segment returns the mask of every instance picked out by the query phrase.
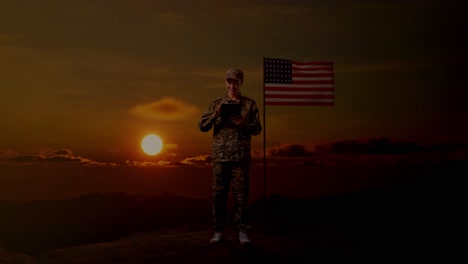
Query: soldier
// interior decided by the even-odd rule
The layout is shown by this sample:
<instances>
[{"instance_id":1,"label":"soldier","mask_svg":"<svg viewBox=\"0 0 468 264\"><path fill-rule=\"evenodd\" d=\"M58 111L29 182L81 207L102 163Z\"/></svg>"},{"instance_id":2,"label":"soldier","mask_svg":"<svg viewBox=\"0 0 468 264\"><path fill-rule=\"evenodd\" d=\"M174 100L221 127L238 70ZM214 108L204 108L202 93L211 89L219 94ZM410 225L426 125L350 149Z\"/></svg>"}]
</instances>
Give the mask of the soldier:
<instances>
[{"instance_id":1,"label":"soldier","mask_svg":"<svg viewBox=\"0 0 468 264\"><path fill-rule=\"evenodd\" d=\"M226 73L225 78L225 82L227 89L226 95L218 98L211 102L207 110L202 116L198 124L199 129L203 132L207 132L213 127L212 156L212 167L213 171L212 180L212 194L213 202L212 206L214 225L214 234L210 241L211 244L223 241L223 235L222 231L226 221L226 204L230 186L231 183L235 201L235 220L239 233L239 241L242 246L251 243L247 235L247 218L246 214L249 192L251 157L251 136L260 134L262 129L259 118L259 111L254 100L244 96L240 92L240 88L244 80L244 75L242 71L238 69L229 69ZM226 105L237 107L241 110L231 115L225 119L225 111L228 110L221 106Z\"/></svg>"}]
</instances>

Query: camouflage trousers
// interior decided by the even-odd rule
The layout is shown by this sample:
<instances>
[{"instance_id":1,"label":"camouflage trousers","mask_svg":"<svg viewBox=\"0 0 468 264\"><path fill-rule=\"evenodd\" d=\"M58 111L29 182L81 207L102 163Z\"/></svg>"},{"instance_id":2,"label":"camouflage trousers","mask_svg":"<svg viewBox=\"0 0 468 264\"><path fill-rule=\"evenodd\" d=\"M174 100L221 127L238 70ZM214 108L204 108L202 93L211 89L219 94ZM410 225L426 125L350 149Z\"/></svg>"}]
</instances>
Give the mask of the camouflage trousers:
<instances>
[{"instance_id":1,"label":"camouflage trousers","mask_svg":"<svg viewBox=\"0 0 468 264\"><path fill-rule=\"evenodd\" d=\"M212 191L213 205L212 209L214 224L213 231L221 231L226 223L226 207L229 190L231 183L235 204L234 219L239 231L246 231L247 227L247 202L249 194L250 184L250 163L242 162L214 162L213 165Z\"/></svg>"}]
</instances>

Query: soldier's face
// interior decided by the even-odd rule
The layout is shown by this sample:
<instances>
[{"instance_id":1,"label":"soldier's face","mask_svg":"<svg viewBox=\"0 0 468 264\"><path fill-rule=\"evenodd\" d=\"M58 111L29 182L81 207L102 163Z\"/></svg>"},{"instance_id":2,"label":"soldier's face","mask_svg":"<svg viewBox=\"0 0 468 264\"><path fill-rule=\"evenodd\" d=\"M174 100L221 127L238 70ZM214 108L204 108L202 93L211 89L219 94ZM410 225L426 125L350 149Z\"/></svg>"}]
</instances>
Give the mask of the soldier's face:
<instances>
[{"instance_id":1,"label":"soldier's face","mask_svg":"<svg viewBox=\"0 0 468 264\"><path fill-rule=\"evenodd\" d=\"M234 79L228 79L225 81L228 93L232 95L236 95L236 97L239 93L240 88L241 84L238 80Z\"/></svg>"}]
</instances>

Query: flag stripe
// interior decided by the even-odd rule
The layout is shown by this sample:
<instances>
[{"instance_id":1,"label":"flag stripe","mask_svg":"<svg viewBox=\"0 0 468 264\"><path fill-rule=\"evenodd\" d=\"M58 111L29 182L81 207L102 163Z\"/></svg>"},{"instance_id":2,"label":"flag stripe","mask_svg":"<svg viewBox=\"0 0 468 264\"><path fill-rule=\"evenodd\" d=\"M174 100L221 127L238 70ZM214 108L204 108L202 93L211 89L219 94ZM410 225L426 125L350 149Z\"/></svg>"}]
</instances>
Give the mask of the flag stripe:
<instances>
[{"instance_id":1,"label":"flag stripe","mask_svg":"<svg viewBox=\"0 0 468 264\"><path fill-rule=\"evenodd\" d=\"M304 78L300 77L302 78L293 78L292 84L298 83L302 83L309 84L307 83L314 84L322 84L335 83L335 81L333 80L321 80L314 78Z\"/></svg>"},{"instance_id":2,"label":"flag stripe","mask_svg":"<svg viewBox=\"0 0 468 264\"><path fill-rule=\"evenodd\" d=\"M334 89L334 88L333 84L292 84L272 83L265 83L265 89L271 90L276 88L291 89Z\"/></svg>"},{"instance_id":3,"label":"flag stripe","mask_svg":"<svg viewBox=\"0 0 468 264\"><path fill-rule=\"evenodd\" d=\"M294 64L299 65L305 65L303 66L308 65L308 66L312 65L324 65L333 66L333 62L327 61L322 61L308 62L304 62L290 61Z\"/></svg>"},{"instance_id":4,"label":"flag stripe","mask_svg":"<svg viewBox=\"0 0 468 264\"><path fill-rule=\"evenodd\" d=\"M308 98L313 99L334 99L334 95L306 95L288 94L267 94L266 93L265 98L279 98L304 99ZM272 100L267 100L270 101Z\"/></svg>"},{"instance_id":5,"label":"flag stripe","mask_svg":"<svg viewBox=\"0 0 468 264\"><path fill-rule=\"evenodd\" d=\"M292 70L301 70L318 71L330 72L334 69L333 68L329 67L314 67L308 68L304 66L300 66L294 65L292 66Z\"/></svg>"},{"instance_id":6,"label":"flag stripe","mask_svg":"<svg viewBox=\"0 0 468 264\"><path fill-rule=\"evenodd\" d=\"M326 98L267 98L264 100L269 102L286 103L312 103L316 102L329 103L334 102L334 99Z\"/></svg>"},{"instance_id":7,"label":"flag stripe","mask_svg":"<svg viewBox=\"0 0 468 264\"><path fill-rule=\"evenodd\" d=\"M266 101L273 102L331 102L335 101L333 99L321 98L268 98L268 100Z\"/></svg>"},{"instance_id":8,"label":"flag stripe","mask_svg":"<svg viewBox=\"0 0 468 264\"><path fill-rule=\"evenodd\" d=\"M334 73L325 72L323 73L317 73L314 71L313 73L302 71L292 71L292 76L295 77L334 77Z\"/></svg>"},{"instance_id":9,"label":"flag stripe","mask_svg":"<svg viewBox=\"0 0 468 264\"><path fill-rule=\"evenodd\" d=\"M335 105L334 102L268 102L267 105L287 106L292 106L290 105L299 106L333 106Z\"/></svg>"},{"instance_id":10,"label":"flag stripe","mask_svg":"<svg viewBox=\"0 0 468 264\"><path fill-rule=\"evenodd\" d=\"M299 70L291 70L292 74L298 73L313 74L334 74L329 70L314 70L314 71L298 69Z\"/></svg>"},{"instance_id":11,"label":"flag stripe","mask_svg":"<svg viewBox=\"0 0 468 264\"><path fill-rule=\"evenodd\" d=\"M314 84L300 83L265 83L265 88L269 88L268 89L276 87L291 88L329 88L333 89L333 83Z\"/></svg>"},{"instance_id":12,"label":"flag stripe","mask_svg":"<svg viewBox=\"0 0 468 264\"><path fill-rule=\"evenodd\" d=\"M334 84L334 80L307 80L297 79L293 78L292 84Z\"/></svg>"},{"instance_id":13,"label":"flag stripe","mask_svg":"<svg viewBox=\"0 0 468 264\"><path fill-rule=\"evenodd\" d=\"M333 95L334 93L334 91L265 91L265 93L266 95L271 94L289 94L294 95L292 94L299 95Z\"/></svg>"},{"instance_id":14,"label":"flag stripe","mask_svg":"<svg viewBox=\"0 0 468 264\"><path fill-rule=\"evenodd\" d=\"M290 88L276 87L273 87L265 89L265 93L272 92L272 91L289 92L299 91L312 92L334 92L334 89L332 88Z\"/></svg>"},{"instance_id":15,"label":"flag stripe","mask_svg":"<svg viewBox=\"0 0 468 264\"><path fill-rule=\"evenodd\" d=\"M292 64L291 67L292 70L298 70L315 71L321 70L324 71L332 71L333 69L333 67L332 66L320 65L300 65Z\"/></svg>"},{"instance_id":16,"label":"flag stripe","mask_svg":"<svg viewBox=\"0 0 468 264\"><path fill-rule=\"evenodd\" d=\"M296 77L294 74L293 76L293 82L300 81L329 81L333 81L333 77Z\"/></svg>"}]
</instances>

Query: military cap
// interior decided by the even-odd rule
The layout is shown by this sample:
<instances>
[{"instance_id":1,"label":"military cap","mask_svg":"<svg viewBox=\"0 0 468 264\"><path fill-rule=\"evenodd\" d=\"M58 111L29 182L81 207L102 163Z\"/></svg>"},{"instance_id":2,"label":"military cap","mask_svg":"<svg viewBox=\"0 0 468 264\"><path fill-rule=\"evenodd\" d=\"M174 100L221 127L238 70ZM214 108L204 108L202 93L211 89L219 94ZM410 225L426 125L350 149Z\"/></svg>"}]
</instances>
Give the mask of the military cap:
<instances>
[{"instance_id":1,"label":"military cap","mask_svg":"<svg viewBox=\"0 0 468 264\"><path fill-rule=\"evenodd\" d=\"M244 75L244 74L241 69L237 69L231 68L233 69L229 69L226 73L226 75L225 79L235 79L239 81L241 83L243 83Z\"/></svg>"}]
</instances>

